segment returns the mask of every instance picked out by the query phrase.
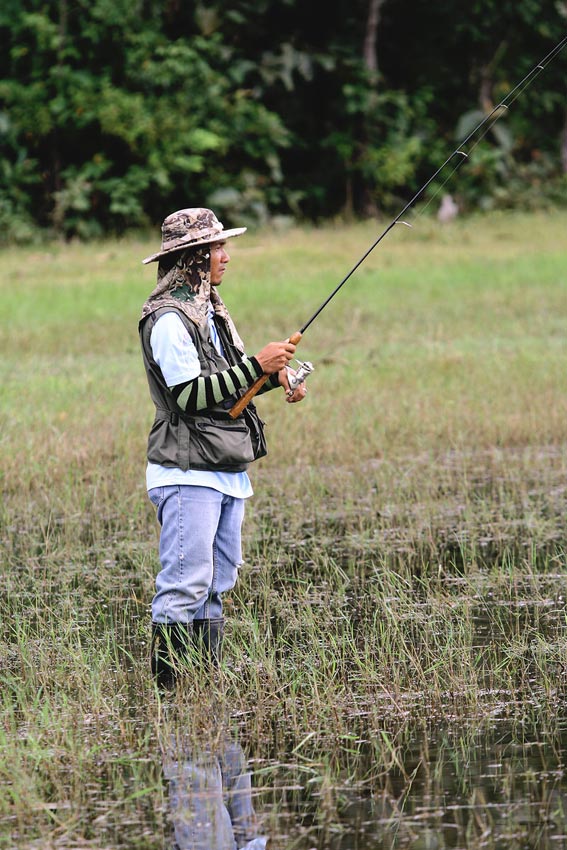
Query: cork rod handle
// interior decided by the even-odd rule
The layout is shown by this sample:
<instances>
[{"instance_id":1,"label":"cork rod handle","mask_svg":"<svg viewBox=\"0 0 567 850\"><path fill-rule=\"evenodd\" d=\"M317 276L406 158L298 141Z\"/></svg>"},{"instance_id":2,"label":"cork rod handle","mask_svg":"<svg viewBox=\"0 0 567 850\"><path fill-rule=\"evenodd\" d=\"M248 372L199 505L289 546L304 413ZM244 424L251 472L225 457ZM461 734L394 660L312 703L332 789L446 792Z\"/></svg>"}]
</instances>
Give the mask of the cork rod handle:
<instances>
[{"instance_id":1,"label":"cork rod handle","mask_svg":"<svg viewBox=\"0 0 567 850\"><path fill-rule=\"evenodd\" d=\"M229 411L230 417L234 419L239 415L258 392L271 375L268 374L263 374L254 382ZM289 339L292 344L297 345L300 340L302 335L300 331L296 331Z\"/></svg>"}]
</instances>

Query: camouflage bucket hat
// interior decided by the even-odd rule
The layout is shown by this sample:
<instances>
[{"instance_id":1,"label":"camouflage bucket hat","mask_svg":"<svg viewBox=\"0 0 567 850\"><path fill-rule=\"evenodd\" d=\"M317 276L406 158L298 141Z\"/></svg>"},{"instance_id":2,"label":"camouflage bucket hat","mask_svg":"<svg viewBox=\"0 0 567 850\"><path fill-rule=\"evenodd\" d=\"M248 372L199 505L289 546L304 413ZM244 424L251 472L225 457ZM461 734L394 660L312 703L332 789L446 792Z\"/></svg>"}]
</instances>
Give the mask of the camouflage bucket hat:
<instances>
[{"instance_id":1,"label":"camouflage bucket hat","mask_svg":"<svg viewBox=\"0 0 567 850\"><path fill-rule=\"evenodd\" d=\"M241 235L246 231L246 227L224 230L222 224L210 209L202 208L187 208L172 213L165 219L162 225L162 242L160 251L142 260L144 264L152 262L169 253Z\"/></svg>"}]
</instances>

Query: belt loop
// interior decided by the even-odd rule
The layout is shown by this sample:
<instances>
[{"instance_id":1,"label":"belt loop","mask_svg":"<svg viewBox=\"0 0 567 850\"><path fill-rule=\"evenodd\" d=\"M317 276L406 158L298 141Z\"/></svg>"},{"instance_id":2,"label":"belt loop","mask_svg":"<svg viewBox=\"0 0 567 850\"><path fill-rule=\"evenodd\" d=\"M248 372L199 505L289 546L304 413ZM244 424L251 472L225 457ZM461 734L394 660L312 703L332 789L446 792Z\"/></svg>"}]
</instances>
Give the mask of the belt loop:
<instances>
[{"instance_id":1,"label":"belt loop","mask_svg":"<svg viewBox=\"0 0 567 850\"><path fill-rule=\"evenodd\" d=\"M170 424L176 427L179 423L179 415L176 411L171 411L170 414Z\"/></svg>"}]
</instances>

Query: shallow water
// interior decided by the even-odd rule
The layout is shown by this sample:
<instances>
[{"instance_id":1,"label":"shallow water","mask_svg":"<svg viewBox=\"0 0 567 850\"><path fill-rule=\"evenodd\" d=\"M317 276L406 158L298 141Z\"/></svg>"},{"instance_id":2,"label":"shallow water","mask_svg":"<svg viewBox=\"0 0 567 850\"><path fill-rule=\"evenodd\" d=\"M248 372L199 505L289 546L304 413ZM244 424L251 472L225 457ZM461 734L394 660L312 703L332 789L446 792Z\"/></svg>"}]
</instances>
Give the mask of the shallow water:
<instances>
[{"instance_id":1,"label":"shallow water","mask_svg":"<svg viewBox=\"0 0 567 850\"><path fill-rule=\"evenodd\" d=\"M442 492L446 506L409 504L377 511L378 497L345 510L313 510L285 523L269 510L256 537L259 567L241 575L241 594L229 616L234 643L226 660L245 666L244 706L236 674L237 704L227 706L226 730L212 725L201 741L191 703L175 720L166 712L162 727L146 669L148 602L155 564L154 541L134 541L118 517L112 521L93 514L92 528L84 515L75 530L53 521L31 539L34 523L7 528L3 538L7 569L4 577L2 685L14 690L13 708L5 698L7 747L16 734L21 744L11 747L24 791L28 776L40 775L27 798L13 799L10 770L1 773L0 847L21 850L123 850L127 848L225 850L268 839L271 850L346 850L477 848L533 850L567 847L567 711L565 587L565 490L530 489L521 514L505 499L491 511L480 499L474 510ZM380 660L363 652L370 631L376 641L395 622L397 646L411 646L422 673L419 692L411 671L393 682L400 687L393 697L371 676L359 678L350 658ZM321 662L334 647L338 651L337 674L343 689L334 717L309 716L309 685L324 686L323 675L296 676L293 664ZM255 665L288 666L276 681L288 703L264 699ZM222 769L237 784L246 815L235 836ZM444 674L429 689L424 670L435 670L436 652L443 654ZM82 546L63 559L56 550L76 531ZM303 701L288 729L290 691L296 685ZM475 682L451 674L463 651ZM246 642L260 622L269 652ZM34 674L48 707L30 691ZM216 829L202 828L203 820L215 817ZM460 693L446 691L446 682L460 684Z\"/></svg>"},{"instance_id":2,"label":"shallow water","mask_svg":"<svg viewBox=\"0 0 567 850\"><path fill-rule=\"evenodd\" d=\"M375 729L371 734L390 737L390 757L379 763L373 760L371 743L353 727L352 740L343 742L342 754L318 745L284 752L271 741L253 739L244 720L233 715L216 736L207 732L201 741L193 726L191 709L165 724L145 753L113 753L114 771L85 777L87 796L83 828L65 829L67 804L62 799L44 803L54 816L53 828L41 837L17 828L13 819L0 812L0 846L32 850L78 850L82 848L170 850L263 850L268 839L268 850L449 850L553 850L567 847L567 716L539 718L537 706L524 706L526 716L509 717L513 694L501 694L501 704L474 722L411 722L397 729ZM120 788L124 799L138 800L136 810L121 805ZM142 772L132 769L142 762Z\"/></svg>"},{"instance_id":3,"label":"shallow water","mask_svg":"<svg viewBox=\"0 0 567 850\"><path fill-rule=\"evenodd\" d=\"M525 723L490 717L471 727L428 724L406 732L405 740L397 747L394 765L372 765L360 753L356 771L337 783L324 776L325 752L320 753L321 760L301 761L291 754L286 761L261 758L261 745L256 741L255 757L247 757L236 736L224 738L215 753L209 746L200 751L171 743L165 763L171 804L166 818L176 835L180 850L227 850L232 847L229 836L233 809L241 813L240 830L255 849L260 839L270 838L269 847L302 850L389 850L393 848L440 850L444 848L559 848L567 846L567 778L564 773L567 753L567 722L558 718L551 730L541 730L531 721ZM218 828L202 831L203 818ZM236 765L239 805L234 806ZM224 800L220 795L221 781L224 776ZM232 825L238 833L238 821L233 818Z\"/></svg>"},{"instance_id":4,"label":"shallow water","mask_svg":"<svg viewBox=\"0 0 567 850\"><path fill-rule=\"evenodd\" d=\"M272 738L261 740L248 732L246 718L231 717L231 734L224 736L216 754L208 744L201 750L178 743L190 733L191 719L182 720L170 741L169 764L174 759L187 778L205 764L223 765L223 747L239 752L240 770L249 777L247 800L255 811L256 823L247 841L268 839L271 850L391 850L405 847L414 850L472 850L477 847L498 850L547 850L567 847L567 703L564 697L564 667L558 665L552 685L556 691L540 704L533 694L526 700L525 692L491 688L488 675L485 689L480 689L474 719L465 719L457 700L452 718L449 693L439 721L418 710L421 694L405 694L406 701L397 718L394 707L385 705L383 725L370 729L363 706L351 716L352 733L325 749L323 736L309 731L301 745L285 751L286 730L284 721L275 719ZM498 598L491 592L472 603L473 645L479 648L501 644L502 656L519 636L552 642L560 637L565 625L560 593L562 576L548 574L539 581L540 588L555 589L560 596L527 600L519 591L515 598ZM176 783L167 817L169 828L177 830L178 847L199 850L228 850L230 843L217 843L210 832L202 843L180 843L179 835L187 836L187 819L195 818L195 800ZM219 803L218 786L218 771L212 807L226 805ZM381 738L386 747L372 746L375 738ZM197 809L208 806L201 793ZM378 764L375 753L387 754ZM250 843L251 849L265 845Z\"/></svg>"}]
</instances>

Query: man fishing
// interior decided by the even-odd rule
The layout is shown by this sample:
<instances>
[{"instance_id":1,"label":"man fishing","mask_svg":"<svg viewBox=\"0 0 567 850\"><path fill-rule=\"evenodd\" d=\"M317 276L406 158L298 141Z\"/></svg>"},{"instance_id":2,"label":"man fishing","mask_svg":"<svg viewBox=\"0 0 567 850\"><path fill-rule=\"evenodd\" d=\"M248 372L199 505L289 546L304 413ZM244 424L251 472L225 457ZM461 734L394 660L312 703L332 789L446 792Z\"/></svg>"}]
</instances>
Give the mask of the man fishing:
<instances>
[{"instance_id":1,"label":"man fishing","mask_svg":"<svg viewBox=\"0 0 567 850\"><path fill-rule=\"evenodd\" d=\"M143 306L139 327L144 363L156 415L148 439L146 484L161 527L159 553L161 566L152 603L152 633L151 666L159 687L173 685L181 671L188 668L196 650L215 666L219 664L224 623L221 597L234 586L241 561L241 531L245 502L253 493L247 470L249 464L266 453L261 422L251 402L239 416L234 414L234 402L260 378L266 378L262 392L282 386L288 403L301 402L306 392L304 383L289 387L295 373L288 366L296 347L290 340L270 342L254 356L248 357L231 317L218 292L228 264L227 240L245 233L246 227L225 230L211 209L193 208L176 211L163 221L161 250L144 259L143 263L158 262L157 285Z\"/></svg>"}]
</instances>

